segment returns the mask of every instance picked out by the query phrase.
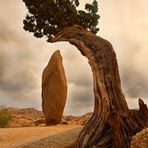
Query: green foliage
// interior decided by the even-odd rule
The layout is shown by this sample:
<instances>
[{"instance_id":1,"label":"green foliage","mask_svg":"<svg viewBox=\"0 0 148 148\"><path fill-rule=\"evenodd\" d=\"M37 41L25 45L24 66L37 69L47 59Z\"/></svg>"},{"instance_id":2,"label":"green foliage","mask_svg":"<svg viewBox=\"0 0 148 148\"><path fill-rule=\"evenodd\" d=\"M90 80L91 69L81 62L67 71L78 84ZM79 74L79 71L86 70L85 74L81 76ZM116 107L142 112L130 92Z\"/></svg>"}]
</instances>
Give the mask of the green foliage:
<instances>
[{"instance_id":1,"label":"green foliage","mask_svg":"<svg viewBox=\"0 0 148 148\"><path fill-rule=\"evenodd\" d=\"M6 127L10 124L9 123L12 119L12 117L10 113L8 112L7 108L3 107L5 106L0 106L0 126L1 128Z\"/></svg>"},{"instance_id":2,"label":"green foliage","mask_svg":"<svg viewBox=\"0 0 148 148\"><path fill-rule=\"evenodd\" d=\"M83 26L82 27L91 31L96 34L99 30L100 29L96 27L98 23L98 19L101 17L97 14L98 9L98 5L96 0L93 1L92 5L90 4L86 4L85 7L85 11L81 10L76 10L79 5L79 0L23 0L28 10L28 13L25 18L23 22L24 24L24 29L27 31L34 33L34 36L38 38L45 36L47 37L47 41L51 42L52 37L64 28L75 25Z\"/></svg>"}]
</instances>

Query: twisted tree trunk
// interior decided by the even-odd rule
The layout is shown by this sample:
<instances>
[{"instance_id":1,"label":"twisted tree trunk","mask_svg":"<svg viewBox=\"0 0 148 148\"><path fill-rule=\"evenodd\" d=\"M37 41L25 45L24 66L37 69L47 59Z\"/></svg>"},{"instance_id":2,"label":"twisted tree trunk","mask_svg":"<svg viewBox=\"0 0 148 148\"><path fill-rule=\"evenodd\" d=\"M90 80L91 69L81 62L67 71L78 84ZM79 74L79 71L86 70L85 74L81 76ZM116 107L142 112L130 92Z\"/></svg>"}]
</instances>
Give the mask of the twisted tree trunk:
<instances>
[{"instance_id":1,"label":"twisted tree trunk","mask_svg":"<svg viewBox=\"0 0 148 148\"><path fill-rule=\"evenodd\" d=\"M62 41L67 41L76 46L82 54L87 57L93 73L93 86L95 102L93 115L92 116L80 134L77 141L77 148L90 148L94 147L105 148L110 148L112 147L117 148L121 147L122 148L128 148L130 144L130 137L143 128L148 123L146 116L148 112L147 108L141 100L140 101L142 105L140 106L145 106L143 111L140 116L138 111L130 111L128 107L124 96L121 87L120 79L116 57L116 55L112 46L108 41L102 38L97 36L90 32L78 26L69 27L64 29L54 37L53 42ZM142 122L138 124L138 118L143 118Z\"/></svg>"}]
</instances>

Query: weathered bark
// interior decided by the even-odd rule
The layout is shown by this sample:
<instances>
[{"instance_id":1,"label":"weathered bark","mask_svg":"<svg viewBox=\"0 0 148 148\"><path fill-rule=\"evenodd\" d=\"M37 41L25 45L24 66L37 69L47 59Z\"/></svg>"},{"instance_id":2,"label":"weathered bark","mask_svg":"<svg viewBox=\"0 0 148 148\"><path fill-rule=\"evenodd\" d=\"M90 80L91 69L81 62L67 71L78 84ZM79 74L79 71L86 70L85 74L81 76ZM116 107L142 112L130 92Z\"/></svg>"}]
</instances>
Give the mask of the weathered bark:
<instances>
[{"instance_id":1,"label":"weathered bark","mask_svg":"<svg viewBox=\"0 0 148 148\"><path fill-rule=\"evenodd\" d=\"M87 124L81 132L78 138L77 143L77 148L89 148L93 147L106 148L110 148L112 147L117 148L122 147L120 148L125 148L129 147L130 143L130 137L146 125L143 121L143 125L137 124L136 119L138 118L134 116L135 113L130 111L128 107L124 96L121 87L120 79L117 62L116 55L112 46L108 41L102 38L97 36L90 32L78 26L69 27L64 29L54 37L53 42L62 41L67 41L76 46L82 54L87 57L90 65L92 69L93 77L93 86L95 103L94 108L94 112ZM144 110L143 115L147 113L147 109ZM132 118L135 117L135 119Z\"/></svg>"}]
</instances>

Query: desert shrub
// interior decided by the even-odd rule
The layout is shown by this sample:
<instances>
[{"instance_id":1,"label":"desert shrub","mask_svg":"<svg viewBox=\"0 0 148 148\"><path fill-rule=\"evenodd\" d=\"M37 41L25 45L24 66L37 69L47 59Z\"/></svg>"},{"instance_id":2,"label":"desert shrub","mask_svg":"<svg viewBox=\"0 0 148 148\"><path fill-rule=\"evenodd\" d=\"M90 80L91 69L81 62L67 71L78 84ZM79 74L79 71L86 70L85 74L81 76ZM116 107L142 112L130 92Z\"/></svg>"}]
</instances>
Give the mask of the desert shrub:
<instances>
[{"instance_id":1,"label":"desert shrub","mask_svg":"<svg viewBox=\"0 0 148 148\"><path fill-rule=\"evenodd\" d=\"M12 117L8 110L5 106L0 106L0 127L3 128L8 126L10 121L12 120Z\"/></svg>"}]
</instances>

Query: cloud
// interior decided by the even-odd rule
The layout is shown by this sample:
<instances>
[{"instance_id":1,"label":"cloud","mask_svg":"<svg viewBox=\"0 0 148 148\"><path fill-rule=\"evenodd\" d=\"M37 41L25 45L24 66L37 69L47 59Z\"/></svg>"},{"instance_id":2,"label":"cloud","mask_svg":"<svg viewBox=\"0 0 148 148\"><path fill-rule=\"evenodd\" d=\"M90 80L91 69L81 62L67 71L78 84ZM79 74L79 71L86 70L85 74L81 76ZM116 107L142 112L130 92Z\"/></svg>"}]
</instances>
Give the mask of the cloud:
<instances>
[{"instance_id":1,"label":"cloud","mask_svg":"<svg viewBox=\"0 0 148 148\"><path fill-rule=\"evenodd\" d=\"M67 101L65 109L65 114L74 114L79 115L83 114L87 112L92 112L93 110L93 106L94 100L92 87L83 86L79 86L72 83L70 83L69 86L68 90L68 94Z\"/></svg>"},{"instance_id":2,"label":"cloud","mask_svg":"<svg viewBox=\"0 0 148 148\"><path fill-rule=\"evenodd\" d=\"M74 48L73 46L73 49L65 49L64 52L63 57L64 65L66 73L67 79L69 83L74 83L76 85L81 86L85 86L89 87L92 86L92 73L90 65L89 66L87 58L81 55L81 54L76 47Z\"/></svg>"},{"instance_id":3,"label":"cloud","mask_svg":"<svg viewBox=\"0 0 148 148\"><path fill-rule=\"evenodd\" d=\"M141 97L146 98L148 98L148 76L147 78L148 71L147 67L148 59L148 53L147 46L148 48L147 42L148 44L147 34L144 33L148 31L148 30L146 26L148 26L148 21L147 23L144 19L143 21L136 23L130 25L132 26L126 26L126 31L125 28L121 28L121 30L118 30L118 34L119 33L115 38L117 40L115 41L120 43L120 45L115 47L117 51L118 55L118 59L120 68L121 78L123 86L125 93L126 96L133 98ZM138 31L131 30L132 27L133 27ZM144 26L142 25L145 24Z\"/></svg>"},{"instance_id":4,"label":"cloud","mask_svg":"<svg viewBox=\"0 0 148 148\"><path fill-rule=\"evenodd\" d=\"M117 54L118 64L119 62L119 68L121 76L122 84L124 91L124 93L127 98L129 97L132 99L140 97L144 98L148 98L148 77L147 79L148 69L147 67L148 63L148 40L147 36L148 32L148 20L146 16L147 16L148 10L146 7L148 3L148 1L137 1L133 3L134 0L130 1L117 1L119 2L113 5L108 5L113 3L111 2L113 1L106 2L108 1L104 1L100 2L100 6L104 9L99 9L101 17L100 22L100 32L97 34L100 34L106 38L112 43ZM109 26L107 25L110 24Z\"/></svg>"},{"instance_id":5,"label":"cloud","mask_svg":"<svg viewBox=\"0 0 148 148\"><path fill-rule=\"evenodd\" d=\"M11 28L11 25L8 24L7 20L0 19L0 92L6 95L1 99L1 95L0 98L0 104L2 104L6 98L12 100L21 100L28 100L36 98L40 99L40 95L39 91L37 91L41 86L41 81L40 83L41 77L41 68L43 69L42 63L43 61L44 56L44 52L41 52L38 56L37 52L42 50L40 48L41 46L43 51L45 50L45 46L43 46L43 48L41 43L39 46L36 40L31 40L31 38L29 35L26 39L25 32L24 30L24 35L22 35L23 29L21 33L16 32L17 28ZM16 21L14 21L10 23L14 26L15 22ZM11 105L11 103L8 104Z\"/></svg>"},{"instance_id":6,"label":"cloud","mask_svg":"<svg viewBox=\"0 0 148 148\"><path fill-rule=\"evenodd\" d=\"M126 95L133 98L143 97L144 98L148 98L148 79L144 76L142 70L141 73L137 72L137 69L136 68L132 68L132 70L130 66L128 66L124 68L125 72L123 72L121 76L122 76L122 81Z\"/></svg>"},{"instance_id":7,"label":"cloud","mask_svg":"<svg viewBox=\"0 0 148 148\"><path fill-rule=\"evenodd\" d=\"M41 103L41 99L38 99L36 94L38 93L36 92L27 92L24 94L25 93L20 93L14 94L15 100L11 94L11 98L9 94L8 96L7 93L0 91L0 105L4 105L8 107L12 107L25 108L29 108L33 107L37 109L41 109L40 105ZM22 99L22 96L21 95L23 95L23 97L26 97L26 99Z\"/></svg>"},{"instance_id":8,"label":"cloud","mask_svg":"<svg viewBox=\"0 0 148 148\"><path fill-rule=\"evenodd\" d=\"M35 66L32 60L33 60L32 56L30 51L26 49L21 48L25 46L27 49L27 46L19 36L15 35L15 33L8 29L10 28L8 26L6 31L2 26L0 29L0 70L0 87L1 91L8 92L6 93L11 95L14 92L26 91L32 89L34 89L36 86L36 79L34 75L34 70ZM13 39L11 35L13 34Z\"/></svg>"}]
</instances>

